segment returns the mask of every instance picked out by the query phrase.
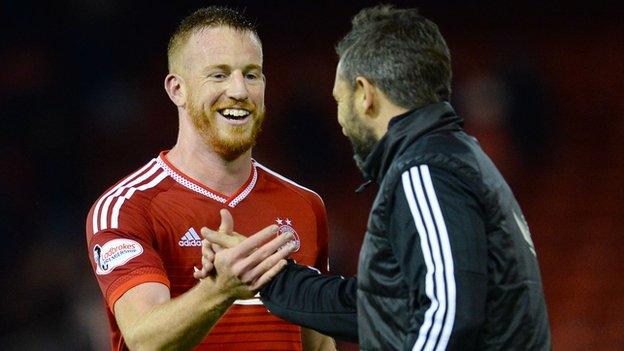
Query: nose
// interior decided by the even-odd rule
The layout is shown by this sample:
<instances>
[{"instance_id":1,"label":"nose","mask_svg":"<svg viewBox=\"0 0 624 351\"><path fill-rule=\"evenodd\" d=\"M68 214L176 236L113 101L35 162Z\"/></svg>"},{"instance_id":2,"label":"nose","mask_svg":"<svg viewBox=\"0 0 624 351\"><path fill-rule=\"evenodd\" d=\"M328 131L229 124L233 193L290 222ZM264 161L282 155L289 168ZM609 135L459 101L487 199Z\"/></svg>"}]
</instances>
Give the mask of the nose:
<instances>
[{"instance_id":1,"label":"nose","mask_svg":"<svg viewBox=\"0 0 624 351\"><path fill-rule=\"evenodd\" d=\"M238 101L245 101L248 97L248 92L244 76L241 71L236 71L231 74L229 84L227 89L227 93L228 97Z\"/></svg>"}]
</instances>

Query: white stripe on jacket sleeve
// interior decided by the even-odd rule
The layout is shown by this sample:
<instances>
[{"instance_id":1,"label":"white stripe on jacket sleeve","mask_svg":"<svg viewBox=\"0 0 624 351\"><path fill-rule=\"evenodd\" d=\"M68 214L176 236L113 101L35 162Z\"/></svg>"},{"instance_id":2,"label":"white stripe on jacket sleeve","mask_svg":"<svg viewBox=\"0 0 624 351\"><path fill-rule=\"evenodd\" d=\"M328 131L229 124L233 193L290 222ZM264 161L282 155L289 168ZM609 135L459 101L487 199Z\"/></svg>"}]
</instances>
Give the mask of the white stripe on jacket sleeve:
<instances>
[{"instance_id":1,"label":"white stripe on jacket sleeve","mask_svg":"<svg viewBox=\"0 0 624 351\"><path fill-rule=\"evenodd\" d=\"M418 337L412 349L429 351L446 349L451 333L455 317L456 289L453 262L449 239L444 220L431 179L430 173L427 165L413 167L402 174L402 185L419 237L423 256L427 270L425 278L425 293L431 302L425 313L423 323L419 330Z\"/></svg>"}]
</instances>

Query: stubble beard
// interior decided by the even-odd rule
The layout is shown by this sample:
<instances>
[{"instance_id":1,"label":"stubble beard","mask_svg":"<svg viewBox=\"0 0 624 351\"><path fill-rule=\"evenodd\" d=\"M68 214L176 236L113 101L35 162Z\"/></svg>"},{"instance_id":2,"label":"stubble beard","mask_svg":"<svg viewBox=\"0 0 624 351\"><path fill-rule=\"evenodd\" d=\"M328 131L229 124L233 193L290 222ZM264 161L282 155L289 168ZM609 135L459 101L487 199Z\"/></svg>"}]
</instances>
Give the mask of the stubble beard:
<instances>
[{"instance_id":1,"label":"stubble beard","mask_svg":"<svg viewBox=\"0 0 624 351\"><path fill-rule=\"evenodd\" d=\"M377 141L375 134L372 128L365 125L355 113L353 102L351 100L350 108L347 112L347 118L345 122L345 128L347 136L352 145L354 153L354 158L357 166L361 171L363 169L365 161L372 151Z\"/></svg>"},{"instance_id":2,"label":"stubble beard","mask_svg":"<svg viewBox=\"0 0 624 351\"><path fill-rule=\"evenodd\" d=\"M259 110L255 108L248 103L241 107L252 111L252 121L253 125L250 133L246 132L246 126L230 126L227 135L221 134L216 124L217 110L225 108L230 106L212 106L209 116L205 110L195 104L191 97L189 100L189 114L194 125L204 142L208 145L220 156L227 161L233 161L253 147L256 143L256 139L261 130L265 115L263 109Z\"/></svg>"}]
</instances>

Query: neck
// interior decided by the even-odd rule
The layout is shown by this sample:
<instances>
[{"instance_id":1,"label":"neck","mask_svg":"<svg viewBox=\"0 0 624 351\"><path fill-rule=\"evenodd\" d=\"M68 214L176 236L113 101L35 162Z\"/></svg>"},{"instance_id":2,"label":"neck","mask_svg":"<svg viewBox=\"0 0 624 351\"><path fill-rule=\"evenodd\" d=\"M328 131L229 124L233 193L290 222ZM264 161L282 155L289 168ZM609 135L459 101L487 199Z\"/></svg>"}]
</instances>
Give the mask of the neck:
<instances>
[{"instance_id":1,"label":"neck","mask_svg":"<svg viewBox=\"0 0 624 351\"><path fill-rule=\"evenodd\" d=\"M168 160L177 168L190 177L198 181L209 188L227 196L234 194L247 180L249 176L251 167L251 150L247 151L235 159L231 161L224 160L214 149L203 140L193 127L185 123L185 119L180 118L180 130L176 144L167 155Z\"/></svg>"},{"instance_id":2,"label":"neck","mask_svg":"<svg viewBox=\"0 0 624 351\"><path fill-rule=\"evenodd\" d=\"M387 133L388 127L390 120L399 115L403 114L409 110L405 108L395 105L389 102L384 103L380 104L377 121L374 126L374 130L377 140L379 140Z\"/></svg>"}]
</instances>

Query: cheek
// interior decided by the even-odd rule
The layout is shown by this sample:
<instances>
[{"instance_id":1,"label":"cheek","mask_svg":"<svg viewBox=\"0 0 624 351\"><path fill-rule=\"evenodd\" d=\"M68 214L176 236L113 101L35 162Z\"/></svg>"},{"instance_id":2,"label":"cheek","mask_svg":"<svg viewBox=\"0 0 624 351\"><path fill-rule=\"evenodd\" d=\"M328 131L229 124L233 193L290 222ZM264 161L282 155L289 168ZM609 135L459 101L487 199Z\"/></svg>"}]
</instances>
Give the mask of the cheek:
<instances>
[{"instance_id":1,"label":"cheek","mask_svg":"<svg viewBox=\"0 0 624 351\"><path fill-rule=\"evenodd\" d=\"M218 103L221 96L223 95L222 92L209 86L204 86L194 91L193 91L190 97L194 105L206 111L211 111L213 106Z\"/></svg>"},{"instance_id":2,"label":"cheek","mask_svg":"<svg viewBox=\"0 0 624 351\"><path fill-rule=\"evenodd\" d=\"M262 84L262 85L250 87L248 90L252 101L258 108L263 108L264 106L264 97L265 91L264 84Z\"/></svg>"},{"instance_id":3,"label":"cheek","mask_svg":"<svg viewBox=\"0 0 624 351\"><path fill-rule=\"evenodd\" d=\"M211 93L207 94L202 102L203 102L205 109L209 111L212 110L215 105L219 105L220 98L221 94L214 93Z\"/></svg>"},{"instance_id":4,"label":"cheek","mask_svg":"<svg viewBox=\"0 0 624 351\"><path fill-rule=\"evenodd\" d=\"M349 115L350 111L346 108L347 107L343 104L338 107L338 121L340 125L344 127L347 123L349 118Z\"/></svg>"},{"instance_id":5,"label":"cheek","mask_svg":"<svg viewBox=\"0 0 624 351\"><path fill-rule=\"evenodd\" d=\"M342 104L338 103L337 106L337 116L338 122L342 124L342 121L344 117L344 108Z\"/></svg>"},{"instance_id":6,"label":"cheek","mask_svg":"<svg viewBox=\"0 0 624 351\"><path fill-rule=\"evenodd\" d=\"M339 126L341 127L341 131L343 135L348 136L348 124L345 119L346 115L344 110L340 108L338 110L338 118L337 118Z\"/></svg>"}]
</instances>

